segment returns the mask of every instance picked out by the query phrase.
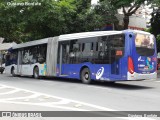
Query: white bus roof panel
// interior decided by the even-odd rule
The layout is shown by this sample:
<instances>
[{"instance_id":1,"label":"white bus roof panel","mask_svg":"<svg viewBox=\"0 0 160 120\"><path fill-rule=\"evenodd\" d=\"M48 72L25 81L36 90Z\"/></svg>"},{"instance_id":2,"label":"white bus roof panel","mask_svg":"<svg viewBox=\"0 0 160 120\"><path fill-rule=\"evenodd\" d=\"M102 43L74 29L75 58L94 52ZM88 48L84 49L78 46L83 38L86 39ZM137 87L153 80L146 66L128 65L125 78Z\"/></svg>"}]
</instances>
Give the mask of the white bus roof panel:
<instances>
[{"instance_id":1,"label":"white bus roof panel","mask_svg":"<svg viewBox=\"0 0 160 120\"><path fill-rule=\"evenodd\" d=\"M48 43L48 39L50 38L44 38L46 39L37 40L24 43L18 44L13 46L12 49L15 49L27 47L37 45Z\"/></svg>"},{"instance_id":2,"label":"white bus roof panel","mask_svg":"<svg viewBox=\"0 0 160 120\"><path fill-rule=\"evenodd\" d=\"M122 31L96 31L94 32L88 32L76 33L70 34L60 35L59 37L59 41L71 40L72 39L77 39L89 37L94 37L101 36L110 35L121 34L124 32Z\"/></svg>"},{"instance_id":3,"label":"white bus roof panel","mask_svg":"<svg viewBox=\"0 0 160 120\"><path fill-rule=\"evenodd\" d=\"M151 35L150 33L138 30L131 30L127 29L129 30L117 31L101 31L85 32L78 33L68 34L60 35L58 41L64 41L76 39L91 37L95 37L108 35L112 35L121 34L127 32L139 33L144 34ZM48 39L53 39L53 37L49 37L51 38L47 38L42 39L28 42L15 45L11 48L15 49L22 48L31 46L43 44L48 43Z\"/></svg>"},{"instance_id":4,"label":"white bus roof panel","mask_svg":"<svg viewBox=\"0 0 160 120\"><path fill-rule=\"evenodd\" d=\"M133 30L127 29L129 30L123 30L129 32L138 33L142 34L151 35L151 33L139 30Z\"/></svg>"}]
</instances>

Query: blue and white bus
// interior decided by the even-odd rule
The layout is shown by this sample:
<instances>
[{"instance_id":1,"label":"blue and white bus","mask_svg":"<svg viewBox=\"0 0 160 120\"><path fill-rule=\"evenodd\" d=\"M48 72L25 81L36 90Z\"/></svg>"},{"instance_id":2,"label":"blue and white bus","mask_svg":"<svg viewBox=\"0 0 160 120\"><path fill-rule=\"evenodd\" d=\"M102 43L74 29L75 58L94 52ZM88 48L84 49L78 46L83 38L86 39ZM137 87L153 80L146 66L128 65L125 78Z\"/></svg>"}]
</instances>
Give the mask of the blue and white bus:
<instances>
[{"instance_id":1,"label":"blue and white bus","mask_svg":"<svg viewBox=\"0 0 160 120\"><path fill-rule=\"evenodd\" d=\"M116 81L129 80L156 79L157 75L156 68L157 64L157 60L156 41L154 36L150 33L136 30L125 30L123 31L102 31L88 32L69 34L61 35L57 37L52 37L33 41L15 45L9 50L9 54L6 57L6 72L12 74L13 76L18 75L22 75L33 76L34 78L38 78L42 76L69 78L80 79L84 83L89 83L93 80L106 81L114 82Z\"/></svg>"}]
</instances>

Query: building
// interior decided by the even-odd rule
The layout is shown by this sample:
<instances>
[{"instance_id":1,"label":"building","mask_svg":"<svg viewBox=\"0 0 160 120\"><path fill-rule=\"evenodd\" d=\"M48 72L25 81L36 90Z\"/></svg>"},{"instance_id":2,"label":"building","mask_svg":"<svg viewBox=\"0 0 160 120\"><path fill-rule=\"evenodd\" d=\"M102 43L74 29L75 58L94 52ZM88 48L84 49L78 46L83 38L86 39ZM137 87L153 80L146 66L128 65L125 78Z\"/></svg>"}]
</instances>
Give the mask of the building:
<instances>
[{"instance_id":1,"label":"building","mask_svg":"<svg viewBox=\"0 0 160 120\"><path fill-rule=\"evenodd\" d=\"M140 6L140 7L136 12L136 13L131 16L130 16L129 20L129 24L128 28L131 29L144 30L146 28L150 27L150 24L151 14L153 11L153 9L151 9L151 5L147 5L147 2L144 3L144 4ZM118 14L116 15L118 20L119 20L119 25L122 25L123 27L123 21L124 15L122 9L118 9ZM91 3L91 5L95 5L99 3L97 2L100 0L92 0ZM126 7L125 9L128 10L126 9L130 9Z\"/></svg>"},{"instance_id":2,"label":"building","mask_svg":"<svg viewBox=\"0 0 160 120\"><path fill-rule=\"evenodd\" d=\"M134 29L143 30L146 28L150 27L151 12L152 14L153 10L153 8L152 10L151 5L147 5L147 2L144 3L144 4L140 6L140 7L136 12L136 13L131 16L130 16L129 20L129 24L128 28L130 29ZM124 17L122 9L119 9L118 11L119 15L118 13L117 18L119 19L120 23L120 25L123 25L123 15ZM130 8L125 8L126 10Z\"/></svg>"}]
</instances>

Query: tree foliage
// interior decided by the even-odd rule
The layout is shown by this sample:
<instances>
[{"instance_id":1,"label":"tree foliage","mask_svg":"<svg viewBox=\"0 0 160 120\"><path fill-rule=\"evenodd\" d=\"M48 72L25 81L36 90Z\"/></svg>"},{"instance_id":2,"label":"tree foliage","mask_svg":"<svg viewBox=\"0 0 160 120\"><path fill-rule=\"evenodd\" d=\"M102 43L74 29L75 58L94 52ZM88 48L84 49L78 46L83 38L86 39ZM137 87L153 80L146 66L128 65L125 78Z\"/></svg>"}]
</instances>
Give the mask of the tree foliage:
<instances>
[{"instance_id":1,"label":"tree foliage","mask_svg":"<svg viewBox=\"0 0 160 120\"><path fill-rule=\"evenodd\" d=\"M155 35L155 36L157 40L157 51L160 52L160 46L159 48L160 44L160 8L156 10L152 13L152 17L150 23L151 21L151 25L150 32Z\"/></svg>"},{"instance_id":2,"label":"tree foliage","mask_svg":"<svg viewBox=\"0 0 160 120\"><path fill-rule=\"evenodd\" d=\"M129 21L129 17L135 13L142 4L144 4L145 0L99 0L102 1L109 1L111 6L113 6L117 9L118 9L122 8L124 16L123 21L123 29L128 29Z\"/></svg>"},{"instance_id":3,"label":"tree foliage","mask_svg":"<svg viewBox=\"0 0 160 120\"><path fill-rule=\"evenodd\" d=\"M19 43L20 42L28 41L42 38L47 37L56 36L62 34L68 33L72 33L74 31L75 21L77 15L78 7L77 8L75 2L78 2L75 0L56 0L58 1L52 0L42 0L38 2L42 4L37 6L27 5L10 5L5 1L7 0L3 0L0 4L0 25L1 29L0 30L0 36L5 38L6 43L7 42L14 41ZM33 2L30 0L12 0L9 2L16 3Z\"/></svg>"},{"instance_id":4,"label":"tree foliage","mask_svg":"<svg viewBox=\"0 0 160 120\"><path fill-rule=\"evenodd\" d=\"M22 21L20 20L22 19L19 19L21 16L19 11L21 10L20 8L16 8L8 6L6 2L4 1L3 0L0 4L0 36L5 38L6 41L18 41L17 36L17 35L21 35L21 31L20 33L21 29L20 26L17 24Z\"/></svg>"},{"instance_id":5,"label":"tree foliage","mask_svg":"<svg viewBox=\"0 0 160 120\"><path fill-rule=\"evenodd\" d=\"M152 13L151 24L151 31L156 37L159 33L160 35L160 9L157 10Z\"/></svg>"},{"instance_id":6,"label":"tree foliage","mask_svg":"<svg viewBox=\"0 0 160 120\"><path fill-rule=\"evenodd\" d=\"M124 18L124 29L128 28L129 20L129 16L135 13L135 11L139 8L141 4L143 4L144 0L101 0L97 6L91 6L91 0L34 0L34 2L38 2L42 5L11 5L11 3L21 3L28 2L32 3L33 0L1 0L0 5L0 36L5 38L5 42L10 42L14 41L18 43L28 41L49 37L57 36L63 34L73 33L77 32L94 31L95 29L103 27L106 24L113 24L119 22L115 16L118 8L123 8ZM153 0L158 1L160 0ZM128 9L125 8L128 7Z\"/></svg>"},{"instance_id":7,"label":"tree foliage","mask_svg":"<svg viewBox=\"0 0 160 120\"><path fill-rule=\"evenodd\" d=\"M92 9L91 4L91 0L39 0L33 2L35 2L38 2L42 4L40 5L35 6L29 5L11 5L7 3L9 2L14 3L18 3L31 2L32 4L33 0L11 0L7 2L6 1L7 0L3 0L0 4L0 28L1 26L0 32L0 36L5 38L5 42L9 42L14 41L18 43L28 41L39 39L41 38L57 36L61 34L73 33L78 32L92 31L97 28L99 28L108 23L112 23L114 21L115 17L113 17L114 12L113 8L108 5L109 3L101 5L102 6L98 5Z\"/></svg>"}]
</instances>

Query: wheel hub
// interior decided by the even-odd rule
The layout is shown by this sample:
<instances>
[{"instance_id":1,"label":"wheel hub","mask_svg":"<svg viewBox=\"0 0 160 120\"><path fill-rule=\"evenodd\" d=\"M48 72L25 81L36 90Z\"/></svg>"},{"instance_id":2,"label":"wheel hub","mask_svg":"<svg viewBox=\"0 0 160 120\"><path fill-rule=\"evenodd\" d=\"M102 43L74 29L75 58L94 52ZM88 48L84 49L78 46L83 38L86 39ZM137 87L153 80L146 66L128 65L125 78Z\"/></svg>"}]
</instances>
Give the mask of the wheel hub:
<instances>
[{"instance_id":1,"label":"wheel hub","mask_svg":"<svg viewBox=\"0 0 160 120\"><path fill-rule=\"evenodd\" d=\"M89 74L87 73L85 73L85 79L89 80L87 79L89 79Z\"/></svg>"}]
</instances>

